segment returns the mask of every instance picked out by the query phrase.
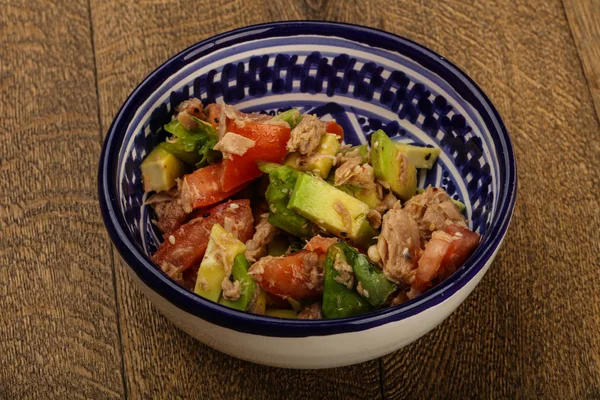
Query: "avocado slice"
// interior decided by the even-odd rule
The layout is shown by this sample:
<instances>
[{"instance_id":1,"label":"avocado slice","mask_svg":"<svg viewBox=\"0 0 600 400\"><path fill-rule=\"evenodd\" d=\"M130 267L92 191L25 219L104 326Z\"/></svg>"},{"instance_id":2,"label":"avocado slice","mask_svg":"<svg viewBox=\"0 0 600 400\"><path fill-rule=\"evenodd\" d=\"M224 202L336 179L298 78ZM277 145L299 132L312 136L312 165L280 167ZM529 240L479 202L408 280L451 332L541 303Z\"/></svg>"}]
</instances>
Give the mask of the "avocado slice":
<instances>
[{"instance_id":1,"label":"avocado slice","mask_svg":"<svg viewBox=\"0 0 600 400\"><path fill-rule=\"evenodd\" d=\"M367 247L373 243L377 232L370 226L366 217L370 209L368 205L348 194L330 185L317 177L304 173L300 173L295 186L293 194L290 199L288 206L310 221L344 240L353 240L358 246Z\"/></svg>"},{"instance_id":2,"label":"avocado slice","mask_svg":"<svg viewBox=\"0 0 600 400\"><path fill-rule=\"evenodd\" d=\"M333 164L334 158L341 146L337 135L333 134L325 134L321 139L315 155L315 161L306 163L299 153L291 153L286 157L285 165L289 165L298 170L317 173L324 179L328 176Z\"/></svg>"},{"instance_id":3,"label":"avocado slice","mask_svg":"<svg viewBox=\"0 0 600 400\"><path fill-rule=\"evenodd\" d=\"M352 185L346 184L336 186L336 188L350 195L367 204L370 209L376 209L381 202L376 188L362 188ZM328 181L331 185L333 183Z\"/></svg>"},{"instance_id":4,"label":"avocado slice","mask_svg":"<svg viewBox=\"0 0 600 400\"><path fill-rule=\"evenodd\" d=\"M259 165L262 171L269 171L269 178L270 182L265 193L265 197L269 205L269 221L272 225L301 238L307 238L313 235L312 224L304 217L289 207L289 200L296 184L297 178L303 173L289 166L277 166L277 164L268 163L264 163Z\"/></svg>"},{"instance_id":5,"label":"avocado slice","mask_svg":"<svg viewBox=\"0 0 600 400\"><path fill-rule=\"evenodd\" d=\"M142 176L142 180L145 192L155 191L157 192L171 190L176 184L176 179L184 175L186 171L186 167L184 163L169 152L160 146L156 146L146 157L140 165Z\"/></svg>"},{"instance_id":6,"label":"avocado slice","mask_svg":"<svg viewBox=\"0 0 600 400\"><path fill-rule=\"evenodd\" d=\"M403 200L407 200L416 193L417 185L417 175L415 167L404 154L399 151L395 143L387 136L383 130L378 130L371 136L371 158L376 178L387 182L394 193Z\"/></svg>"},{"instance_id":7,"label":"avocado slice","mask_svg":"<svg viewBox=\"0 0 600 400\"><path fill-rule=\"evenodd\" d=\"M417 168L422 168L431 169L433 165L437 159L441 151L439 148L424 147L401 143L396 143L396 146L399 151L406 156L411 163Z\"/></svg>"},{"instance_id":8,"label":"avocado slice","mask_svg":"<svg viewBox=\"0 0 600 400\"><path fill-rule=\"evenodd\" d=\"M236 257L245 252L246 246L233 235L227 231L219 224L216 224L212 227L206 252L200 266L194 292L199 295L215 302L218 301L222 291L222 283L227 275L226 265L232 266Z\"/></svg>"}]
</instances>

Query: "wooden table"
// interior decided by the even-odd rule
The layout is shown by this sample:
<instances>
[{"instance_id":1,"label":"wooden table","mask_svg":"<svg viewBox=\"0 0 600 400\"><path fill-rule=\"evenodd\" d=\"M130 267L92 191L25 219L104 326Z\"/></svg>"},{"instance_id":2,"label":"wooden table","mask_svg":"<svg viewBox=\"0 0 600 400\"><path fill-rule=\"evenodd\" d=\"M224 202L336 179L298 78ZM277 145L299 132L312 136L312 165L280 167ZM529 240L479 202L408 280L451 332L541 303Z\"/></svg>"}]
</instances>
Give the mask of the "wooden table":
<instances>
[{"instance_id":1,"label":"wooden table","mask_svg":"<svg viewBox=\"0 0 600 400\"><path fill-rule=\"evenodd\" d=\"M600 399L600 195L600 0L395 1L257 0L251 1L95 0L13 0L0 4L0 277L0 398L183 398L226 399L521 398ZM157 312L132 283L116 257L102 223L97 202L96 169L103 138L121 103L135 86L160 63L183 48L214 34L253 23L289 19L321 19L359 23L403 35L442 54L466 71L491 98L504 119L514 143L519 171L519 195L511 229L494 265L476 290L447 321L417 342L387 357L351 367L317 371L282 370L247 363L218 353L185 335Z\"/></svg>"}]
</instances>

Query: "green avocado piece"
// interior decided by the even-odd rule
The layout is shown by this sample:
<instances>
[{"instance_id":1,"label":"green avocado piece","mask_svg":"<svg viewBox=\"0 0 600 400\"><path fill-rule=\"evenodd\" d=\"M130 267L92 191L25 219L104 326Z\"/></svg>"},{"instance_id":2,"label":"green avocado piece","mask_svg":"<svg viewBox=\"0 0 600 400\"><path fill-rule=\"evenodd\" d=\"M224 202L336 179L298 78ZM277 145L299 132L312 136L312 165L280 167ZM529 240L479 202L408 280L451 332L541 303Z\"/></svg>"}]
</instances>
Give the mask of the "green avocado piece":
<instances>
[{"instance_id":1,"label":"green avocado piece","mask_svg":"<svg viewBox=\"0 0 600 400\"><path fill-rule=\"evenodd\" d=\"M439 148L424 147L401 143L395 143L398 150L405 155L412 164L417 168L422 168L431 169L433 165L437 159L441 151Z\"/></svg>"},{"instance_id":2,"label":"green avocado piece","mask_svg":"<svg viewBox=\"0 0 600 400\"><path fill-rule=\"evenodd\" d=\"M194 292L199 295L215 302L218 301L222 291L222 283L227 275L226 264L233 265L235 259L239 254L243 254L247 247L233 235L227 231L219 224L216 224L212 227L206 252L200 266Z\"/></svg>"},{"instance_id":3,"label":"green avocado piece","mask_svg":"<svg viewBox=\"0 0 600 400\"><path fill-rule=\"evenodd\" d=\"M286 158L285 164L293 167L299 170L319 174L323 179L327 178L333 165L333 161L341 145L336 134L325 134L321 139L319 145L314 156L310 157L315 161L305 162L303 157L298 153L290 153Z\"/></svg>"},{"instance_id":4,"label":"green avocado piece","mask_svg":"<svg viewBox=\"0 0 600 400\"><path fill-rule=\"evenodd\" d=\"M290 199L288 206L310 221L344 240L350 240L362 247L367 247L374 242L373 237L378 234L369 224L367 217L369 206L363 202L344 192L330 185L317 177L304 173L300 173L295 186L293 194Z\"/></svg>"},{"instance_id":5,"label":"green avocado piece","mask_svg":"<svg viewBox=\"0 0 600 400\"><path fill-rule=\"evenodd\" d=\"M184 163L172 154L160 146L157 146L149 153L140 165L144 190L146 192L155 191L157 192L171 190L176 184L176 179L184 175L186 171L186 167Z\"/></svg>"},{"instance_id":6,"label":"green avocado piece","mask_svg":"<svg viewBox=\"0 0 600 400\"><path fill-rule=\"evenodd\" d=\"M340 275L334 267L336 260L348 262L346 258L343 243L338 243L329 247L326 259L324 275L324 285L322 307L322 313L325 318L340 318L353 316L365 313L371 310L372 308L368 301L357 293L354 289L350 289L345 285L335 280Z\"/></svg>"},{"instance_id":7,"label":"green avocado piece","mask_svg":"<svg viewBox=\"0 0 600 400\"><path fill-rule=\"evenodd\" d=\"M229 300L222 297L219 300L219 304L223 305L243 311L247 310L250 302L254 295L257 286L256 282L252 279L248 273L248 269L250 268L250 264L244 254L238 254L234 260L232 267L232 273L233 279L240 282L241 292L239 299L235 301Z\"/></svg>"},{"instance_id":8,"label":"green avocado piece","mask_svg":"<svg viewBox=\"0 0 600 400\"><path fill-rule=\"evenodd\" d=\"M265 197L269 205L269 221L272 225L301 238L307 238L313 235L312 224L304 217L289 207L289 201L295 186L298 177L303 173L289 166L282 166L274 167L278 164L265 164L260 165L261 170L269 170L269 185L265 193Z\"/></svg>"},{"instance_id":9,"label":"green avocado piece","mask_svg":"<svg viewBox=\"0 0 600 400\"><path fill-rule=\"evenodd\" d=\"M376 178L387 182L394 193L403 200L407 200L416 193L417 185L417 175L415 167L404 154L399 151L395 143L387 136L383 130L378 130L371 136L371 159Z\"/></svg>"}]
</instances>

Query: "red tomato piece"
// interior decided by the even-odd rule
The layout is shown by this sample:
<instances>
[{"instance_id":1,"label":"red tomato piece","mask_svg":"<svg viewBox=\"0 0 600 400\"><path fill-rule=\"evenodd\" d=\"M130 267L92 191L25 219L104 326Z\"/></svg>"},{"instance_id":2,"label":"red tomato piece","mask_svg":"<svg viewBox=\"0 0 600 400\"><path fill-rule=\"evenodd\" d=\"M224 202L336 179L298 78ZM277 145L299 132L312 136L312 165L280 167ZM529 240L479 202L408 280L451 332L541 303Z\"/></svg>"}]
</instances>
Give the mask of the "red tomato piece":
<instances>
[{"instance_id":1,"label":"red tomato piece","mask_svg":"<svg viewBox=\"0 0 600 400\"><path fill-rule=\"evenodd\" d=\"M239 240L245 243L247 240L251 239L254 233L254 222L249 200L243 199L220 204L208 210L201 216L190 221L183 225L170 235L166 239L159 247L151 259L172 277L177 280L181 280L181 273L192 266L200 263L207 247L210 233L213 225L219 224L228 229L228 225L233 226L232 231L236 229Z\"/></svg>"},{"instance_id":2,"label":"red tomato piece","mask_svg":"<svg viewBox=\"0 0 600 400\"><path fill-rule=\"evenodd\" d=\"M253 279L266 291L272 294L285 298L290 297L297 300L302 299L319 297L322 293L322 284L316 285L311 281L311 277L310 270L305 269L305 259L309 256L314 257L314 252L304 250L292 254L288 256L278 257L263 257L257 263L253 264L249 271Z\"/></svg>"},{"instance_id":3,"label":"red tomato piece","mask_svg":"<svg viewBox=\"0 0 600 400\"><path fill-rule=\"evenodd\" d=\"M338 124L334 121L328 121L326 125L326 132L329 133L336 134L339 138L340 142L344 140L344 131L341 125Z\"/></svg>"},{"instance_id":4,"label":"red tomato piece","mask_svg":"<svg viewBox=\"0 0 600 400\"><path fill-rule=\"evenodd\" d=\"M287 153L286 145L290 137L290 128L285 126L267 124L256 122L248 122L242 127L238 126L234 121L229 121L227 125L227 131L232 132L253 140L255 143L254 147L249 149L242 155L231 155L231 159L225 159L223 162L223 169L221 177L222 190L229 191L262 175L255 162L264 161L278 163L283 163L285 157Z\"/></svg>"},{"instance_id":5,"label":"red tomato piece","mask_svg":"<svg viewBox=\"0 0 600 400\"><path fill-rule=\"evenodd\" d=\"M305 250L313 251L319 254L319 255L326 254L330 246L338 242L338 238L331 238L323 237L319 235L316 235L308 241L304 247Z\"/></svg>"},{"instance_id":6,"label":"red tomato piece","mask_svg":"<svg viewBox=\"0 0 600 400\"><path fill-rule=\"evenodd\" d=\"M246 187L247 183L223 191L220 184L220 179L223 168L223 163L219 162L199 169L190 174L185 175L183 179L184 183L182 186L182 200L189 203L193 209L210 206L227 198Z\"/></svg>"},{"instance_id":7,"label":"red tomato piece","mask_svg":"<svg viewBox=\"0 0 600 400\"><path fill-rule=\"evenodd\" d=\"M480 242L480 235L477 233L472 231L467 228L456 225L450 225L443 230L452 236L453 240L443 259L441 268L445 271L452 273L462 266L473 252Z\"/></svg>"},{"instance_id":8,"label":"red tomato piece","mask_svg":"<svg viewBox=\"0 0 600 400\"><path fill-rule=\"evenodd\" d=\"M452 239L450 235L442 231L435 231L432 236L431 240L426 244L423 253L419 259L414 281L411 286L413 286L421 291L431 285L431 281L438 275L443 260L450 246Z\"/></svg>"}]
</instances>

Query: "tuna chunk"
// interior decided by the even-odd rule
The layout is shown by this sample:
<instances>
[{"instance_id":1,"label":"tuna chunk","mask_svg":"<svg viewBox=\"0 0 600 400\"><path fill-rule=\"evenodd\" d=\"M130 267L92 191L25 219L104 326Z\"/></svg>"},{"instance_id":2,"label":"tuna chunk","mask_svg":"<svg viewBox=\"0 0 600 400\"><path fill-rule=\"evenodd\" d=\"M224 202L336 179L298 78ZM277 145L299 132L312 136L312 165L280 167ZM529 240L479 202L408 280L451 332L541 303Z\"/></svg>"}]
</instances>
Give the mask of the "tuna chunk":
<instances>
[{"instance_id":1,"label":"tuna chunk","mask_svg":"<svg viewBox=\"0 0 600 400\"><path fill-rule=\"evenodd\" d=\"M407 202L403 209L412 216L419 226L420 237L423 242L427 242L431 237L432 232L439 230L443 230L446 226L455 224L460 226L467 227L466 222L464 217L452 202L450 197L443 189L434 187L428 187L423 193L415 196L409 200Z\"/></svg>"},{"instance_id":2,"label":"tuna chunk","mask_svg":"<svg viewBox=\"0 0 600 400\"><path fill-rule=\"evenodd\" d=\"M320 302L317 302L310 305L305 306L300 312L298 315L298 319L322 319L322 315L321 308L322 306Z\"/></svg>"},{"instance_id":3,"label":"tuna chunk","mask_svg":"<svg viewBox=\"0 0 600 400\"><path fill-rule=\"evenodd\" d=\"M267 216L261 217L260 221L256 226L256 230L252 239L246 242L246 257L250 262L254 262L267 254L267 244L271 242L279 230L268 222L268 213Z\"/></svg>"},{"instance_id":4,"label":"tuna chunk","mask_svg":"<svg viewBox=\"0 0 600 400\"><path fill-rule=\"evenodd\" d=\"M409 284L414 280L415 270L417 267L417 260L421 252L420 245L419 227L411 215L407 212L401 209L393 209L384 215L382 225L382 229L378 238L377 249L383 263L383 272L388 279L397 283L403 282Z\"/></svg>"},{"instance_id":5,"label":"tuna chunk","mask_svg":"<svg viewBox=\"0 0 600 400\"><path fill-rule=\"evenodd\" d=\"M249 149L255 146L255 141L238 134L231 132L227 132L219 141L214 147L214 150L217 150L223 152L223 158L227 158L232 159L231 155L236 155L240 156L245 154Z\"/></svg>"},{"instance_id":6,"label":"tuna chunk","mask_svg":"<svg viewBox=\"0 0 600 400\"><path fill-rule=\"evenodd\" d=\"M317 149L321 139L326 132L325 123L319 120L319 118L311 114L305 114L299 124L291 131L291 137L287 144L287 150L291 152L298 152L302 155L312 155Z\"/></svg>"}]
</instances>

